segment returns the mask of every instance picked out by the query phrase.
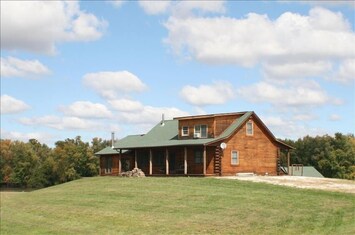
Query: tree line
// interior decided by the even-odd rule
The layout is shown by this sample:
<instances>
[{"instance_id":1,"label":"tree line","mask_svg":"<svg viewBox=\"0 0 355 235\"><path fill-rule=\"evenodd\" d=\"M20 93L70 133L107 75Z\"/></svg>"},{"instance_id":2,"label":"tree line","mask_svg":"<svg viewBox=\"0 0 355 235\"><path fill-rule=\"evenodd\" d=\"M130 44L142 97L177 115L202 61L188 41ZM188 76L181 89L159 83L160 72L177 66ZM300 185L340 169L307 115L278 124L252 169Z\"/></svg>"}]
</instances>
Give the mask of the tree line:
<instances>
[{"instance_id":1,"label":"tree line","mask_svg":"<svg viewBox=\"0 0 355 235\"><path fill-rule=\"evenodd\" d=\"M302 164L305 166L314 166L324 177L347 179L355 180L355 139L353 134L343 135L345 134L337 133L333 136L335 137L327 135L314 137L306 136L295 141L286 139L282 141L296 148L290 152L291 164ZM283 161L284 163L286 161L284 156Z\"/></svg>"},{"instance_id":2,"label":"tree line","mask_svg":"<svg viewBox=\"0 0 355 235\"><path fill-rule=\"evenodd\" d=\"M91 143L83 142L80 136L73 139L67 139L63 141L57 141L53 149L32 138L27 142L4 140L0 140L1 153L0 162L0 184L18 187L40 188L58 184L84 177L95 176L99 174L99 158L93 154L110 145L110 141L97 138L92 139ZM291 164L302 164L306 166L313 166L326 177L348 179L355 180L355 140L354 135L344 135L340 133L336 133L334 137L328 135L313 137L308 136L295 140L291 140L287 139L282 141L294 147L290 154ZM287 155L283 152L283 162L285 165Z\"/></svg>"},{"instance_id":3,"label":"tree line","mask_svg":"<svg viewBox=\"0 0 355 235\"><path fill-rule=\"evenodd\" d=\"M82 141L80 135L74 139L68 139L56 142L54 148L51 148L46 145L41 143L35 139L30 139L27 143L19 141L4 140L0 140L1 153L0 164L1 169L0 176L0 181L1 185L5 185L13 187L18 187L41 188L62 183L80 178L98 175L99 169L99 159L94 153L110 145L110 141L94 138L90 144Z\"/></svg>"}]
</instances>

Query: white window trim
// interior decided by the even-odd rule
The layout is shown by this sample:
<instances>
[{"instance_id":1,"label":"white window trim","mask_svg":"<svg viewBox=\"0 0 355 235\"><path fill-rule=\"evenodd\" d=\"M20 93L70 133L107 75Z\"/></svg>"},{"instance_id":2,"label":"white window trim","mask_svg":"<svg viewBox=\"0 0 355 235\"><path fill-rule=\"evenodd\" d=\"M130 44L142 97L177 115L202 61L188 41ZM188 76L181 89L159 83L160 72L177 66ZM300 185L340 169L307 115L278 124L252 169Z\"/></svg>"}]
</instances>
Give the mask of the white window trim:
<instances>
[{"instance_id":1,"label":"white window trim","mask_svg":"<svg viewBox=\"0 0 355 235\"><path fill-rule=\"evenodd\" d=\"M251 120L247 122L246 127L246 135L251 136L253 136L254 130L253 123ZM248 123L251 123L251 134L249 133L248 132Z\"/></svg>"},{"instance_id":2,"label":"white window trim","mask_svg":"<svg viewBox=\"0 0 355 235\"><path fill-rule=\"evenodd\" d=\"M208 125L204 124L200 124L202 125L195 125L194 128L194 135L195 138L208 138ZM202 133L201 126L206 126L206 136L202 137L201 135ZM199 127L199 131L197 132L196 131L196 127ZM196 135L197 134L198 134L198 137L195 137Z\"/></svg>"},{"instance_id":3,"label":"white window trim","mask_svg":"<svg viewBox=\"0 0 355 235\"><path fill-rule=\"evenodd\" d=\"M187 126L182 126L181 132L181 136L189 136L189 127ZM184 134L184 127L187 128L187 134Z\"/></svg>"},{"instance_id":4,"label":"white window trim","mask_svg":"<svg viewBox=\"0 0 355 235\"><path fill-rule=\"evenodd\" d=\"M200 128L201 138L207 138L208 136L208 125L200 125ZM202 137L202 130L201 126L206 126L206 136Z\"/></svg>"},{"instance_id":5,"label":"white window trim","mask_svg":"<svg viewBox=\"0 0 355 235\"><path fill-rule=\"evenodd\" d=\"M239 165L239 151L235 150L232 150L231 153L231 165L235 166ZM233 163L233 152L236 152L237 154L237 163Z\"/></svg>"}]
</instances>

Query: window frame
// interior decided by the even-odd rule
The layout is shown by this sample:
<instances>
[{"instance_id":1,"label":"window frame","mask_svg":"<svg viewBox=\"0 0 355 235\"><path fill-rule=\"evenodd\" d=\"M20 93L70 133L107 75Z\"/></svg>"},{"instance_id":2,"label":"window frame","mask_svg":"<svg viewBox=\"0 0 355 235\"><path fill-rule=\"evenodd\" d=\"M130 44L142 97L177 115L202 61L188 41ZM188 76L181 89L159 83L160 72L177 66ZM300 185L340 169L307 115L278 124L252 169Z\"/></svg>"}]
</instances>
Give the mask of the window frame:
<instances>
[{"instance_id":1,"label":"window frame","mask_svg":"<svg viewBox=\"0 0 355 235\"><path fill-rule=\"evenodd\" d=\"M181 132L181 136L189 136L189 126L182 126ZM185 135L184 131L184 128L187 128L187 132Z\"/></svg>"},{"instance_id":2,"label":"window frame","mask_svg":"<svg viewBox=\"0 0 355 235\"><path fill-rule=\"evenodd\" d=\"M238 166L240 161L239 160L239 151L237 150L232 150L231 153L231 165L236 166ZM235 164L233 160L234 158L233 157L233 153L236 153L236 161Z\"/></svg>"},{"instance_id":3,"label":"window frame","mask_svg":"<svg viewBox=\"0 0 355 235\"><path fill-rule=\"evenodd\" d=\"M249 136L253 136L254 132L253 121L249 120L246 124L246 135ZM248 125L251 124L250 132L251 131L250 133L249 130Z\"/></svg>"},{"instance_id":4,"label":"window frame","mask_svg":"<svg viewBox=\"0 0 355 235\"><path fill-rule=\"evenodd\" d=\"M194 128L194 138L196 134L199 134L199 137L196 138L208 138L208 125L204 124L199 124L201 125L195 125ZM205 127L206 127L206 135L202 136L202 126ZM198 127L198 131L197 129Z\"/></svg>"},{"instance_id":5,"label":"window frame","mask_svg":"<svg viewBox=\"0 0 355 235\"><path fill-rule=\"evenodd\" d=\"M208 136L208 126L206 125L200 125L200 132L201 138L207 138ZM204 136L202 136L202 126L205 126L206 128L206 135Z\"/></svg>"}]
</instances>

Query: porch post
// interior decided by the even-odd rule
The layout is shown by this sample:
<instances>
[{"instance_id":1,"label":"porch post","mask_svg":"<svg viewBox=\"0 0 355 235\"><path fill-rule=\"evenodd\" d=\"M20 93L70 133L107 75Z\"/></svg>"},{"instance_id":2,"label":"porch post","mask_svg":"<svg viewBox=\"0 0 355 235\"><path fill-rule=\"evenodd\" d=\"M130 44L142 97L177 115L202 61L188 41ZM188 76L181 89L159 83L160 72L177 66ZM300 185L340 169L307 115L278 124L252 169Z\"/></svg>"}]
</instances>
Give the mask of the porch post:
<instances>
[{"instance_id":1,"label":"porch post","mask_svg":"<svg viewBox=\"0 0 355 235\"><path fill-rule=\"evenodd\" d=\"M290 150L287 150L287 170L289 176L290 174Z\"/></svg>"},{"instance_id":2,"label":"porch post","mask_svg":"<svg viewBox=\"0 0 355 235\"><path fill-rule=\"evenodd\" d=\"M167 147L166 150L166 175L169 175L169 152Z\"/></svg>"},{"instance_id":3,"label":"porch post","mask_svg":"<svg viewBox=\"0 0 355 235\"><path fill-rule=\"evenodd\" d=\"M204 146L203 155L203 174L206 175L206 146Z\"/></svg>"},{"instance_id":4,"label":"porch post","mask_svg":"<svg viewBox=\"0 0 355 235\"><path fill-rule=\"evenodd\" d=\"M184 147L184 174L187 175L187 149L188 148Z\"/></svg>"},{"instance_id":5,"label":"porch post","mask_svg":"<svg viewBox=\"0 0 355 235\"><path fill-rule=\"evenodd\" d=\"M102 171L101 168L101 157L103 156L100 156L99 161L100 161L99 166L100 166L99 169L99 175L101 176Z\"/></svg>"},{"instance_id":6,"label":"porch post","mask_svg":"<svg viewBox=\"0 0 355 235\"><path fill-rule=\"evenodd\" d=\"M135 160L134 158L135 162L134 165L135 163L135 168L138 168L137 159L137 150L135 150Z\"/></svg>"},{"instance_id":7,"label":"porch post","mask_svg":"<svg viewBox=\"0 0 355 235\"><path fill-rule=\"evenodd\" d=\"M122 155L122 149L120 149L120 151L118 161L118 174L122 173L121 172L122 164L121 165Z\"/></svg>"},{"instance_id":8,"label":"porch post","mask_svg":"<svg viewBox=\"0 0 355 235\"><path fill-rule=\"evenodd\" d=\"M150 149L149 152L149 175L152 175L152 149Z\"/></svg>"}]
</instances>

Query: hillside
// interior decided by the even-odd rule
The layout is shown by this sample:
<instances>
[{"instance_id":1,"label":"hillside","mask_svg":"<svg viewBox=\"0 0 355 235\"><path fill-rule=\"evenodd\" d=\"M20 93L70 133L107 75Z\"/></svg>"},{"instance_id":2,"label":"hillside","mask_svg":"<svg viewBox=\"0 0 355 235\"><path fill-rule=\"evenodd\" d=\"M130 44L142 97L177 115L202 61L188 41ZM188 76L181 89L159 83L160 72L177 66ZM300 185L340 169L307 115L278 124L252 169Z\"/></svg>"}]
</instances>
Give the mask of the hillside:
<instances>
[{"instance_id":1,"label":"hillside","mask_svg":"<svg viewBox=\"0 0 355 235\"><path fill-rule=\"evenodd\" d=\"M222 180L210 178L137 178L96 177L82 179L32 192L16 193L1 192L1 234L143 234L321 234L355 234L354 217L354 195L350 194L290 188L259 183L243 182L235 180Z\"/></svg>"}]
</instances>

